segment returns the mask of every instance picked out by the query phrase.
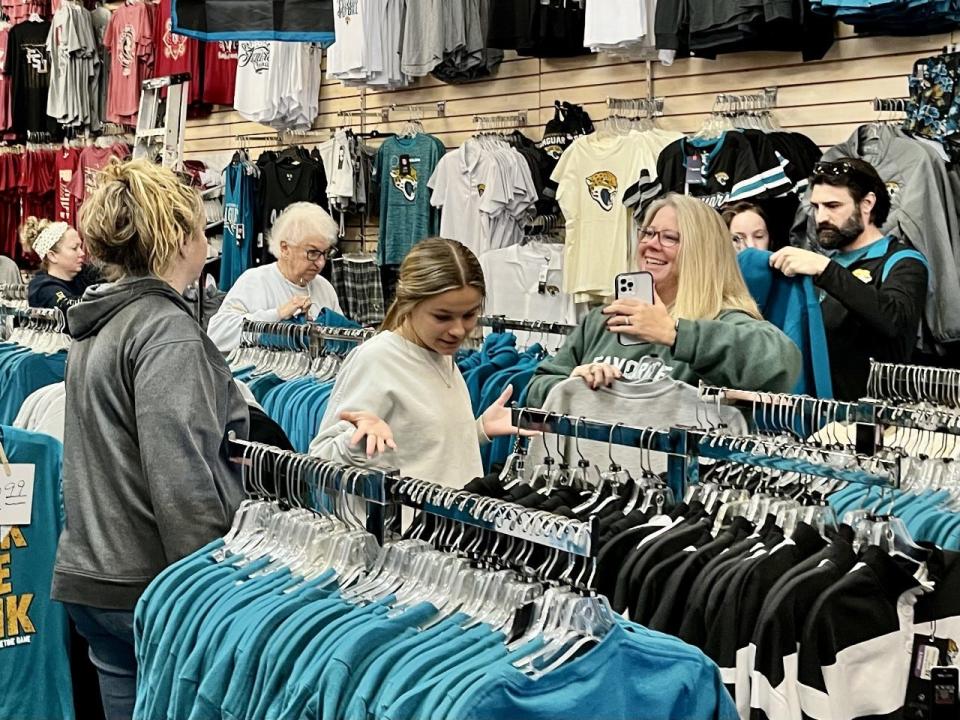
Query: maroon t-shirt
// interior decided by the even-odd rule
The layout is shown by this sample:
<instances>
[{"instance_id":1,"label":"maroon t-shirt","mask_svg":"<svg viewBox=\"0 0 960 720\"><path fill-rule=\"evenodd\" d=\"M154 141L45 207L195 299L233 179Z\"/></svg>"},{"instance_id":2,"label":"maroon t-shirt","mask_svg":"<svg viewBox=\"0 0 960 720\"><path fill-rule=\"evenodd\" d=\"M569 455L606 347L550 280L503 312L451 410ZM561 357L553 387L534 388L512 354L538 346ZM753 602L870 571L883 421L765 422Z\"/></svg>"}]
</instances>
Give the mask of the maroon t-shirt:
<instances>
[{"instance_id":1,"label":"maroon t-shirt","mask_svg":"<svg viewBox=\"0 0 960 720\"><path fill-rule=\"evenodd\" d=\"M153 70L153 78L189 72L191 79L188 103L193 104L201 101L203 87L200 66L200 50L198 41L172 31L171 0L160 0L156 7L153 33L156 44L156 57Z\"/></svg>"},{"instance_id":2,"label":"maroon t-shirt","mask_svg":"<svg viewBox=\"0 0 960 720\"><path fill-rule=\"evenodd\" d=\"M66 222L72 226L76 227L77 203L76 197L72 195L69 188L74 174L77 170L80 153L79 148L67 147L57 149L55 164L55 186L56 204L55 219Z\"/></svg>"},{"instance_id":3,"label":"maroon t-shirt","mask_svg":"<svg viewBox=\"0 0 960 720\"><path fill-rule=\"evenodd\" d=\"M211 41L205 43L205 72L203 90L203 102L211 104L233 106L234 99L238 52L238 41Z\"/></svg>"}]
</instances>

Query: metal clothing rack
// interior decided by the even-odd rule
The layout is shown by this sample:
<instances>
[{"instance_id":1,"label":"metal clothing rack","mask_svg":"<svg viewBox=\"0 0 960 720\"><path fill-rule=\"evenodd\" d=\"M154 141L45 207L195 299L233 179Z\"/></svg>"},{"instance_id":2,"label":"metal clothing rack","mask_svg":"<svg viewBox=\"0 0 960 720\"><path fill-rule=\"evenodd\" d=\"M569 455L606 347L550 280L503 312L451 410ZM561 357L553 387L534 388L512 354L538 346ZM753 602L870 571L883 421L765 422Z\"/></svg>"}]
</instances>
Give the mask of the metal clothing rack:
<instances>
[{"instance_id":1,"label":"metal clothing rack","mask_svg":"<svg viewBox=\"0 0 960 720\"><path fill-rule=\"evenodd\" d=\"M28 286L23 284L12 284L0 283L0 301L15 302L25 302L27 299Z\"/></svg>"},{"instance_id":2,"label":"metal clothing rack","mask_svg":"<svg viewBox=\"0 0 960 720\"><path fill-rule=\"evenodd\" d=\"M275 488L288 488L288 500L295 503L304 500L295 496L293 485L316 486L317 491L352 496L362 499L366 505L365 528L382 544L388 533L390 523L387 517L399 518L398 507L402 505L422 510L432 515L582 557L594 557L598 550L599 526L596 517L588 522L574 520L548 512L528 509L516 504L482 496L424 481L401 477L396 471L358 468L262 444L238 439L232 431L228 438L231 459L257 473L259 478L270 477Z\"/></svg>"},{"instance_id":3,"label":"metal clothing rack","mask_svg":"<svg viewBox=\"0 0 960 720\"><path fill-rule=\"evenodd\" d=\"M757 93L740 95L720 94L716 96L712 112L716 114L738 115L768 111L776 107L778 92L778 87L768 87Z\"/></svg>"},{"instance_id":4,"label":"metal clothing rack","mask_svg":"<svg viewBox=\"0 0 960 720\"><path fill-rule=\"evenodd\" d=\"M873 111L880 112L906 113L908 104L911 102L910 98L874 98L873 103Z\"/></svg>"},{"instance_id":5,"label":"metal clothing rack","mask_svg":"<svg viewBox=\"0 0 960 720\"><path fill-rule=\"evenodd\" d=\"M681 497L686 485L699 482L699 458L706 458L863 484L900 487L900 461L825 450L800 444L776 443L776 449L782 454L772 455L765 452L770 444L763 438L728 435L715 431L681 427L662 429L615 424L560 414L537 409L514 407L511 420L516 427L599 442L640 448L667 454L667 481L677 497ZM784 456L782 452L805 452L817 455L823 462ZM867 466L867 470L845 467L853 463ZM833 459L837 464L828 464Z\"/></svg>"},{"instance_id":6,"label":"metal clothing rack","mask_svg":"<svg viewBox=\"0 0 960 720\"><path fill-rule=\"evenodd\" d=\"M608 110L608 117L635 119L642 117L649 119L662 116L664 111L665 97L641 98L623 98L607 97L606 102Z\"/></svg>"},{"instance_id":7,"label":"metal clothing rack","mask_svg":"<svg viewBox=\"0 0 960 720\"><path fill-rule=\"evenodd\" d=\"M473 122L478 132L484 132L522 127L526 127L528 123L528 114L526 110L510 114L474 115Z\"/></svg>"},{"instance_id":8,"label":"metal clothing rack","mask_svg":"<svg viewBox=\"0 0 960 720\"><path fill-rule=\"evenodd\" d=\"M749 411L758 425L774 431L786 431L806 438L832 422L856 423L856 452L862 455L874 455L882 445L884 427L896 427L956 435L960 435L960 371L926 367L873 363L869 383L871 397L852 402L812 398L807 396L734 390L701 384L699 391L700 398L709 404L715 402ZM929 405L914 407L897 404L904 401L952 403L951 408ZM941 391L938 400L930 391Z\"/></svg>"},{"instance_id":9,"label":"metal clothing rack","mask_svg":"<svg viewBox=\"0 0 960 720\"><path fill-rule=\"evenodd\" d=\"M534 510L512 503L414 479L403 478L394 482L391 496L401 504L419 509L430 514L563 552L583 557L595 557L599 549L599 524L596 516L587 522L574 520L545 511Z\"/></svg>"},{"instance_id":10,"label":"metal clothing rack","mask_svg":"<svg viewBox=\"0 0 960 720\"><path fill-rule=\"evenodd\" d=\"M241 327L241 346L249 347L264 344L270 347L280 344L282 348L303 351L320 351L325 341L340 341L360 344L376 335L376 330L363 328L348 328L318 325L310 323L300 324L285 322L273 322L253 321L245 319ZM261 343L263 336L273 336L279 341L275 344Z\"/></svg>"},{"instance_id":11,"label":"metal clothing rack","mask_svg":"<svg viewBox=\"0 0 960 720\"><path fill-rule=\"evenodd\" d=\"M481 316L477 323L482 327L492 328L494 332L501 333L507 330L523 331L559 335L568 335L577 327L572 325L534 320L511 319L504 316Z\"/></svg>"},{"instance_id":12,"label":"metal clothing rack","mask_svg":"<svg viewBox=\"0 0 960 720\"><path fill-rule=\"evenodd\" d=\"M331 492L339 494L349 494L366 501L366 528L382 546L384 540L386 507L391 504L389 489L392 483L398 476L396 472L374 469L361 469L259 443L240 440L232 430L228 437L230 453L233 461L248 467L254 467L261 478L265 474L274 480L274 487L279 488L282 484L292 489L292 482L295 476L306 482L315 481L320 492ZM263 461L269 457L270 463Z\"/></svg>"}]
</instances>

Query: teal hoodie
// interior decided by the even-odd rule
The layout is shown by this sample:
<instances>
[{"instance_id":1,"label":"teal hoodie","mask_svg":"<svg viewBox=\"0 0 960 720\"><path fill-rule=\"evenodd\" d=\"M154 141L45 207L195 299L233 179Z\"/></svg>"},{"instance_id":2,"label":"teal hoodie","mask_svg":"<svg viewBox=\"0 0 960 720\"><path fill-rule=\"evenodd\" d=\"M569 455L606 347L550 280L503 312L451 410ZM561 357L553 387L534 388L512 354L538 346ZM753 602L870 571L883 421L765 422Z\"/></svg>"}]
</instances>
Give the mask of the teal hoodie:
<instances>
[{"instance_id":1,"label":"teal hoodie","mask_svg":"<svg viewBox=\"0 0 960 720\"><path fill-rule=\"evenodd\" d=\"M774 392L790 392L799 377L802 361L799 349L784 333L768 322L757 320L741 311L724 311L714 320L680 320L674 348L648 343L632 346L621 345L617 335L606 330L606 317L599 308L590 313L571 334L557 355L540 364L529 387L527 405L540 408L555 384L569 377L576 367L591 363L605 363L617 366L628 380L642 357L656 355L673 368L672 377L695 386L701 380L713 385L730 388Z\"/></svg>"}]
</instances>

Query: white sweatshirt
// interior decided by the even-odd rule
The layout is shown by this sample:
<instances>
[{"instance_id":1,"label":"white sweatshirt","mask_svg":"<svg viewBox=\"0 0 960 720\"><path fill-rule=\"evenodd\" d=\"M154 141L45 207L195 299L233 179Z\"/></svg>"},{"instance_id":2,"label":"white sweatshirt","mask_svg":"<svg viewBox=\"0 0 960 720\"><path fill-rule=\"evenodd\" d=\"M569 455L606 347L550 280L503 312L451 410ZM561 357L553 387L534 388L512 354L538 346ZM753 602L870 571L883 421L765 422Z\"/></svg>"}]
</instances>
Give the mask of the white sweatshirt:
<instances>
[{"instance_id":1,"label":"white sweatshirt","mask_svg":"<svg viewBox=\"0 0 960 720\"><path fill-rule=\"evenodd\" d=\"M229 353L240 345L243 319L277 323L280 319L278 308L295 296L304 296L309 292L313 302L308 314L311 319L315 318L323 308L327 308L343 314L334 288L325 278L318 276L305 287L301 287L284 277L275 263L246 270L237 280L218 311L210 320L207 333L222 353Z\"/></svg>"},{"instance_id":2,"label":"white sweatshirt","mask_svg":"<svg viewBox=\"0 0 960 720\"><path fill-rule=\"evenodd\" d=\"M419 346L387 330L361 345L348 356L338 375L319 433L310 446L311 455L356 466L396 468L403 475L458 488L483 474L479 443L487 441L480 422L473 417L469 393L462 375L453 360ZM342 411L370 411L386 422L392 429L397 448L371 460L366 457L364 440L355 448L348 447L356 428L350 423L338 419Z\"/></svg>"}]
</instances>

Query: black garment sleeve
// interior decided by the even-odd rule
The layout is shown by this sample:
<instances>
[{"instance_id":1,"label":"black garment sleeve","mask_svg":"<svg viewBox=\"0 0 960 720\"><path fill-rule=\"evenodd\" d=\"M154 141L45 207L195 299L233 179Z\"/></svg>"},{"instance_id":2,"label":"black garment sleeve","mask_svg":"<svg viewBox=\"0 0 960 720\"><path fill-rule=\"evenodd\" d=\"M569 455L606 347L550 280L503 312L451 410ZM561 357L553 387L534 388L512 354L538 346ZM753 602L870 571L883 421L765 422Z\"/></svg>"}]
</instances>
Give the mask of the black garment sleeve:
<instances>
[{"instance_id":1,"label":"black garment sleeve","mask_svg":"<svg viewBox=\"0 0 960 720\"><path fill-rule=\"evenodd\" d=\"M895 263L889 274L879 287L860 281L848 270L835 262L830 262L821 275L814 279L815 284L824 290L872 329L886 339L896 339L916 333L923 312L928 284L928 271L922 262L912 258L905 258Z\"/></svg>"},{"instance_id":2,"label":"black garment sleeve","mask_svg":"<svg viewBox=\"0 0 960 720\"><path fill-rule=\"evenodd\" d=\"M687 4L688 0L659 0L656 7L655 22L656 48L663 50L679 50L682 46L681 39L686 40L689 18Z\"/></svg>"}]
</instances>

